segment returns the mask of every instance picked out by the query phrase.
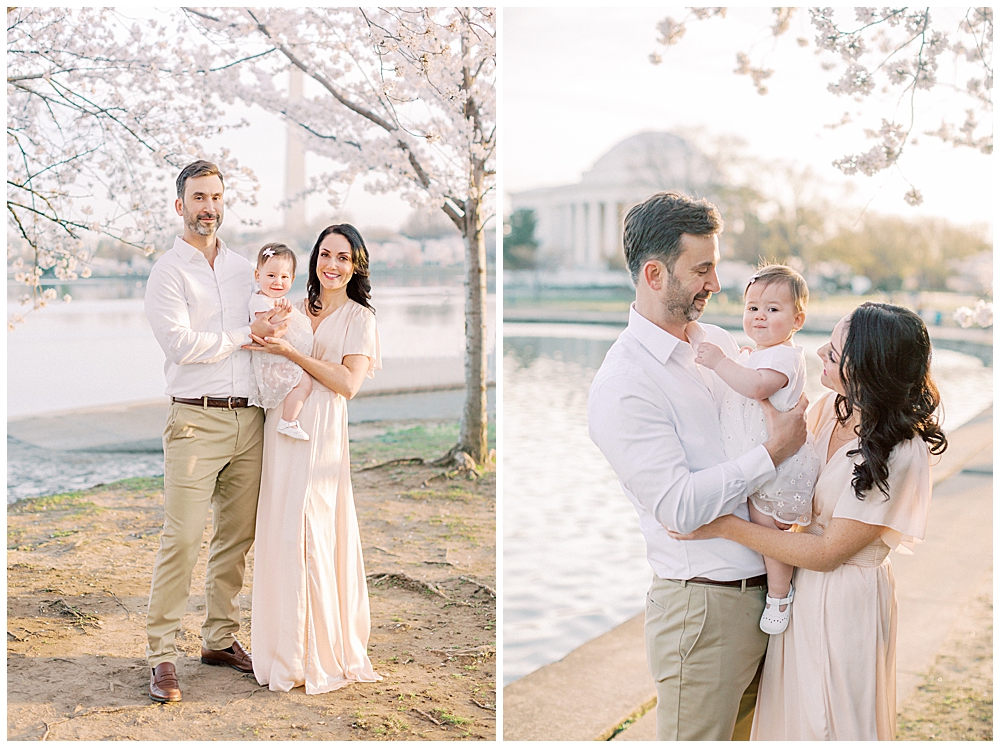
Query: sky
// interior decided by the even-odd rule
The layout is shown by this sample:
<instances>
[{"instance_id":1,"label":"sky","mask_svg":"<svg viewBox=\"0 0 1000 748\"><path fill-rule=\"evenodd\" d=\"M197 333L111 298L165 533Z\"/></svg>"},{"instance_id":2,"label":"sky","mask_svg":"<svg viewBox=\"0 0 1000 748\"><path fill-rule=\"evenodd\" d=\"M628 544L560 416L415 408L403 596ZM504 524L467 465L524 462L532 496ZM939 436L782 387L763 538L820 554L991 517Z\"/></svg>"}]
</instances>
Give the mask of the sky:
<instances>
[{"instance_id":1,"label":"sky","mask_svg":"<svg viewBox=\"0 0 1000 748\"><path fill-rule=\"evenodd\" d=\"M244 116L250 123L250 127L229 131L208 142L212 145L222 145L230 149L241 164L251 167L260 182L257 207L235 206L240 215L260 221L263 228L281 227L284 223L284 211L278 207L284 198L285 162L287 126L278 116L254 107L235 104L227 107L227 115L236 120ZM312 195L307 200L307 220L329 215L329 221L350 222L363 229L377 228L398 229L410 214L412 207L396 194L373 194L365 190L363 180L351 185L343 185L340 190L341 204L337 209L331 207L325 194ZM324 160L306 151L307 179L322 172Z\"/></svg>"},{"instance_id":2,"label":"sky","mask_svg":"<svg viewBox=\"0 0 1000 748\"><path fill-rule=\"evenodd\" d=\"M679 20L687 11L646 8L508 8L503 11L502 56L503 161L501 169L504 192L573 183L616 143L637 132L692 128L713 136L736 135L747 141L747 154L811 167L834 186L850 180L856 188L853 200L875 212L946 217L960 224L992 223L994 159L921 135L917 147L908 146L902 162L905 175L924 195L924 205L914 209L901 199L910 186L897 174L845 177L830 164L835 158L868 150L874 143L865 139L857 125L830 131L822 125L839 121L845 112L860 113L856 120L877 129L882 117L891 115L898 94L878 105L836 97L825 90L835 72L822 71L813 44L802 50L794 41L799 35L812 40L814 32L804 9L795 15L791 30L775 44L768 28L774 18L768 8L730 8L726 18L691 22L681 43L666 49L657 43L656 23L668 14ZM939 127L944 110L964 117L965 101L942 88L918 104L918 133ZM751 51L754 60L766 53L766 67L775 68L766 97L757 94L748 76L734 75L737 51ZM933 11L933 17L955 18L957 9ZM657 66L648 61L651 52L660 52L664 62ZM964 89L964 79L954 81Z\"/></svg>"}]
</instances>

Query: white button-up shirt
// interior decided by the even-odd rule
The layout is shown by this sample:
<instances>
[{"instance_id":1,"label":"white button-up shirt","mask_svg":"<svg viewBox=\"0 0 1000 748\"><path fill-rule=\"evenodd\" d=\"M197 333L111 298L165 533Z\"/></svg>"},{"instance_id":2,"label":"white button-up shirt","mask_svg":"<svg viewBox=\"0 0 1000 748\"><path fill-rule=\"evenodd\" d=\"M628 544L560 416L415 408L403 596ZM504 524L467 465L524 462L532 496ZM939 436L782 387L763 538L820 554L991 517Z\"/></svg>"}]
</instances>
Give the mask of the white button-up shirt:
<instances>
[{"instance_id":1,"label":"white button-up shirt","mask_svg":"<svg viewBox=\"0 0 1000 748\"><path fill-rule=\"evenodd\" d=\"M240 347L251 342L248 309L248 304L255 287L253 267L249 261L232 251L220 240L213 268L199 250L177 237L172 248L155 263L148 278L144 306L146 315L156 339L166 356L164 368L167 396L184 398L217 397L249 397L252 376L250 352Z\"/></svg>"},{"instance_id":2,"label":"white button-up shirt","mask_svg":"<svg viewBox=\"0 0 1000 748\"><path fill-rule=\"evenodd\" d=\"M707 578L722 581L747 578L765 573L761 555L729 540L676 541L669 536L664 526L685 533L729 512L748 520L747 489L775 475L771 458L762 444L734 460L727 461L720 425L720 411L725 385L712 370L695 364L694 346L705 340L719 345L730 357L736 357L739 348L731 335L719 327L690 322L686 329L690 343L678 339L640 315L632 305L627 328L610 349L592 385L588 405L589 434L619 477L625 493L635 506L646 543L648 560L656 576L672 579Z\"/></svg>"}]
</instances>

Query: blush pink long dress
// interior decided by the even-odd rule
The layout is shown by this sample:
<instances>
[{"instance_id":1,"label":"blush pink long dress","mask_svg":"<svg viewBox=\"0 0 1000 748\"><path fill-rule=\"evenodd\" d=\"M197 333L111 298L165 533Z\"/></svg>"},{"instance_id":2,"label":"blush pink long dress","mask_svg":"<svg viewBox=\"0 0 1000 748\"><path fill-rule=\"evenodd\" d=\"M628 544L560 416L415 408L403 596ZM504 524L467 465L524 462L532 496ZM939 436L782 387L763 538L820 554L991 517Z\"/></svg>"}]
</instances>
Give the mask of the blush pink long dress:
<instances>
[{"instance_id":1,"label":"blush pink long dress","mask_svg":"<svg viewBox=\"0 0 1000 748\"><path fill-rule=\"evenodd\" d=\"M897 617L894 576L888 556L890 549L909 555L923 537L931 492L929 453L926 444L918 437L897 445L889 457L889 500L877 488L858 501L851 486L856 457L848 458L847 452L857 447L857 440L841 447L822 468L815 489L812 524L800 531L821 535L833 518L845 518L884 527L880 537L833 571L819 572L798 568L794 572L795 599L788 628L782 635L770 636L750 740L894 740L896 725L896 645ZM834 425L834 395L830 394L809 412L810 425L821 460L826 457Z\"/></svg>"},{"instance_id":2,"label":"blush pink long dress","mask_svg":"<svg viewBox=\"0 0 1000 748\"><path fill-rule=\"evenodd\" d=\"M255 566L252 599L252 649L254 672L257 682L279 692L304 685L307 695L329 692L353 682L373 682L379 680L366 653L371 621L360 537L350 475L346 399L314 380L313 388L298 419L311 438L303 442L276 433L281 407L268 410L265 426L264 458L256 526ZM381 366L379 341L374 312L350 300L320 322L314 333L312 357L341 364L345 355L358 354L369 357L368 378Z\"/></svg>"}]
</instances>

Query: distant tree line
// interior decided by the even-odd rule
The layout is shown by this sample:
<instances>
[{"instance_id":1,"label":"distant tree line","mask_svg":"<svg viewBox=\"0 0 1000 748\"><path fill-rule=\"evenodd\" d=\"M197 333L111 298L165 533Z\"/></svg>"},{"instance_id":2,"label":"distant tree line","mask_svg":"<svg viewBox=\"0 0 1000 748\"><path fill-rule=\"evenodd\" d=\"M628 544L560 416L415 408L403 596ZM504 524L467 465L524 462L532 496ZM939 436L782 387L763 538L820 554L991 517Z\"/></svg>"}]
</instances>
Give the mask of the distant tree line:
<instances>
[{"instance_id":1,"label":"distant tree line","mask_svg":"<svg viewBox=\"0 0 1000 748\"><path fill-rule=\"evenodd\" d=\"M508 269L530 269L536 267L538 243L534 237L534 233L537 221L533 210L527 209L519 209L512 212L510 216L505 220L503 230L503 268Z\"/></svg>"},{"instance_id":2,"label":"distant tree line","mask_svg":"<svg viewBox=\"0 0 1000 748\"><path fill-rule=\"evenodd\" d=\"M744 215L742 233L729 235L727 241L732 253L728 258L755 264L761 258L787 262L798 257L804 269L817 262L836 261L847 265L854 275L868 277L874 290L889 292L901 290L947 290L947 278L955 275L959 260L992 250L987 231L953 225L944 219L927 217L909 219L890 215L870 214L857 221L826 227L827 217L814 209L800 208L790 214L780 214L765 221L751 213Z\"/></svg>"},{"instance_id":3,"label":"distant tree line","mask_svg":"<svg viewBox=\"0 0 1000 748\"><path fill-rule=\"evenodd\" d=\"M722 243L724 259L740 261L755 265L762 259L790 263L806 270L816 263L833 262L845 265L845 278L855 275L867 277L874 290L888 292L916 289L934 291L949 289L948 279L956 274L964 259L992 250L987 228L957 226L943 219L930 217L906 218L890 215L866 214L859 219L855 213L832 214L827 205L782 207L765 219L757 211L762 207L759 195L732 189L720 203L727 223ZM538 266L538 243L535 237L536 218L533 210L520 209L513 212L504 223L503 256L505 269L529 269ZM620 258L611 258L608 265L621 268Z\"/></svg>"}]
</instances>

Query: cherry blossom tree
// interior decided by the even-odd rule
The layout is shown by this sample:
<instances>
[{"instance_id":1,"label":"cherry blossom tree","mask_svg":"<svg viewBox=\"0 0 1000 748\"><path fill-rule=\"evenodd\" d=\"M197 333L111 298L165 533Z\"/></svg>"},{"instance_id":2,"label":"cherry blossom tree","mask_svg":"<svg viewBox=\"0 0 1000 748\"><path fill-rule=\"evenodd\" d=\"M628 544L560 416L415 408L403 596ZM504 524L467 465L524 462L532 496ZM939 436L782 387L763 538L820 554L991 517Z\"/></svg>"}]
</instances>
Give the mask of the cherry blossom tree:
<instances>
[{"instance_id":1,"label":"cherry blossom tree","mask_svg":"<svg viewBox=\"0 0 1000 748\"><path fill-rule=\"evenodd\" d=\"M213 153L202 146L208 137L241 123L225 119L223 105L239 101L279 114L303 136L311 152L328 158L332 166L313 180L309 190L327 192L334 203L339 187L365 174L369 190L401 192L415 206L435 206L456 225L466 242L466 401L458 447L480 463L486 460L486 270L484 228L493 216L496 131L495 102L495 16L491 9L183 9L138 21L110 9L12 8L8 10L8 264L28 291L23 299L37 309L53 300L53 290L41 291L44 275L67 281L87 274L87 232L99 232L151 253L149 239L171 215L169 177L194 157L212 157L227 174L227 196L252 202L256 181L225 152ZM292 96L286 83L292 70L309 80L313 90L303 97Z\"/></svg>"},{"instance_id":2,"label":"cherry blossom tree","mask_svg":"<svg viewBox=\"0 0 1000 748\"><path fill-rule=\"evenodd\" d=\"M802 36L796 40L800 47L815 46L815 50L824 60L822 66L837 77L826 85L831 94L863 101L879 90L898 90L894 111L887 112L878 126L865 128L862 133L875 144L871 148L839 158L832 164L846 174L873 175L884 170L897 168L907 146L914 144L916 130L957 147L969 147L985 154L992 153L992 31L992 7L967 8L953 28L945 27L931 8L857 8L808 8L814 35L812 41ZM951 85L938 77L941 60L950 56L957 75L966 82L962 93L966 102L960 118L918 124L918 98L932 89ZM666 48L680 42L690 22L726 16L726 8L693 8L681 21L668 17L658 22L659 43ZM765 82L775 73L745 51L737 52L735 73L748 76L761 96L767 93ZM772 8L775 19L770 31L776 39L790 31L793 16L799 8ZM911 188L903 197L909 205L919 205L923 199L919 190L910 183ZM850 124L853 118L846 113L840 122L829 125L835 127ZM649 56L654 65L662 62L662 56L656 51Z\"/></svg>"},{"instance_id":3,"label":"cherry blossom tree","mask_svg":"<svg viewBox=\"0 0 1000 748\"><path fill-rule=\"evenodd\" d=\"M42 307L55 299L55 289L42 290L43 277L50 268L56 279L69 280L89 275L86 239L89 231L104 234L150 254L149 238L172 213L170 188L150 190L153 181L204 154L199 142L221 129L222 112L192 77L170 75L184 62L176 56L176 40L148 21L136 21L108 8L7 8L7 190L8 266L26 289L21 301L26 310ZM229 174L240 170L224 151L213 155ZM243 199L252 199L253 180L236 178L230 182L247 186ZM20 313L8 320L9 328L24 318Z\"/></svg>"},{"instance_id":4,"label":"cherry blossom tree","mask_svg":"<svg viewBox=\"0 0 1000 748\"><path fill-rule=\"evenodd\" d=\"M486 376L486 265L484 228L493 216L496 132L495 97L495 18L493 9L471 8L368 9L346 8L270 9L229 8L183 10L188 22L201 33L199 42L188 54L207 84L223 103L238 100L280 115L299 131L310 152L328 158L329 168L310 182L309 191L326 192L336 206L336 187L367 174L367 188L377 192L398 191L415 206L439 207L461 232L466 246L466 395L458 446L480 464L487 459ZM289 80L293 70L308 82L301 96L293 95Z\"/></svg>"},{"instance_id":5,"label":"cherry blossom tree","mask_svg":"<svg viewBox=\"0 0 1000 748\"><path fill-rule=\"evenodd\" d=\"M985 327L991 327L993 324L993 304L983 299L979 299L976 304L975 308L963 307L958 308L954 314L954 319L958 322L961 327L965 328L973 326Z\"/></svg>"}]
</instances>

